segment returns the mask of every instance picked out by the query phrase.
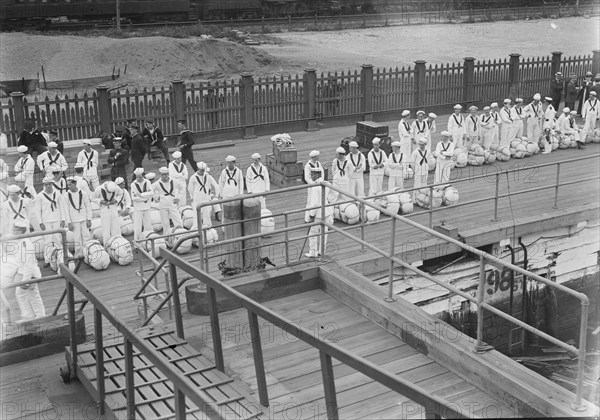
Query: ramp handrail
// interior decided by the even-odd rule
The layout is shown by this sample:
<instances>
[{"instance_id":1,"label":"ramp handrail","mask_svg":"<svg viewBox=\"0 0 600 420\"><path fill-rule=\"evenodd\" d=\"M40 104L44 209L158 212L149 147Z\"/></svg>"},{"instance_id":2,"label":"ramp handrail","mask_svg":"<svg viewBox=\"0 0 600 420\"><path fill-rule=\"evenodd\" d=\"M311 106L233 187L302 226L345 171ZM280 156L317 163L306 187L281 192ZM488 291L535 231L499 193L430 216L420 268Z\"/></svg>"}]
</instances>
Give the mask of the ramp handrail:
<instances>
[{"instance_id":1,"label":"ramp handrail","mask_svg":"<svg viewBox=\"0 0 600 420\"><path fill-rule=\"evenodd\" d=\"M127 418L131 420L136 418L135 393L133 358L134 358L133 345L173 383L173 391L175 403L175 418L182 419L186 417L186 409L185 398L189 398L199 409L208 415L221 419L225 418L210 396L204 390L199 390L197 386L166 360L164 356L143 338L129 328L127 324L112 310L108 307L93 293L89 289L76 274L70 271L65 264L60 264L60 269L63 274L67 284L67 298L70 327L70 374L72 379L77 377L78 364L77 360L78 352L76 339L75 308L74 293L76 288L94 306L94 327L96 350L96 379L98 391L100 414L105 414L105 402L106 394L104 386L105 375L104 362L103 329L103 317L111 323L117 331L123 335L125 359L126 395L127 405Z\"/></svg>"},{"instance_id":2,"label":"ramp handrail","mask_svg":"<svg viewBox=\"0 0 600 420\"><path fill-rule=\"evenodd\" d=\"M465 416L450 403L436 396L430 394L422 388L400 377L385 371L375 364L346 350L337 344L320 339L312 332L296 324L232 288L222 281L215 278L206 272L193 266L169 250L162 248L159 253L169 262L173 294L177 334L181 339L185 339L179 296L179 288L186 282L177 282L177 267L206 285L209 298L209 307L215 362L218 369L224 371L224 363L216 295L217 291L238 301L247 310L248 315L260 403L265 406L269 406L269 401L258 321L260 317L319 350L328 419L339 419L332 362L334 358L417 403L425 407L427 414L452 418L465 418Z\"/></svg>"}]
</instances>

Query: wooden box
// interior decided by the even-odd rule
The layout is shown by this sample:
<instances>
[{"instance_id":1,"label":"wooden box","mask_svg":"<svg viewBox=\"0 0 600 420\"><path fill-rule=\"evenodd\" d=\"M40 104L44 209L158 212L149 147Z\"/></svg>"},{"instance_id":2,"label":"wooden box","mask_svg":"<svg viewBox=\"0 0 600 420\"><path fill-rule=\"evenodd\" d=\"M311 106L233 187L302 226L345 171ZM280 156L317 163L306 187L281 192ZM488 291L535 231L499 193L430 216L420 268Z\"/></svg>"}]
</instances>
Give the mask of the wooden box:
<instances>
[{"instance_id":1,"label":"wooden box","mask_svg":"<svg viewBox=\"0 0 600 420\"><path fill-rule=\"evenodd\" d=\"M284 163L296 163L298 159L297 153L297 149L294 147L278 147L273 141L273 155L279 162Z\"/></svg>"},{"instance_id":2,"label":"wooden box","mask_svg":"<svg viewBox=\"0 0 600 420\"><path fill-rule=\"evenodd\" d=\"M384 138L389 138L389 127L376 122L370 121L362 121L356 123L356 140L359 145L370 149L372 146L371 142L374 137L378 137L382 139L382 144Z\"/></svg>"},{"instance_id":3,"label":"wooden box","mask_svg":"<svg viewBox=\"0 0 600 420\"><path fill-rule=\"evenodd\" d=\"M269 173L271 184L272 186L285 187L302 184L303 182L301 175L292 177L287 177L280 173L269 168Z\"/></svg>"},{"instance_id":4,"label":"wooden box","mask_svg":"<svg viewBox=\"0 0 600 420\"><path fill-rule=\"evenodd\" d=\"M302 162L287 163L283 163L277 160L273 154L266 155L266 166L271 169L287 177L302 176L304 169Z\"/></svg>"}]
</instances>

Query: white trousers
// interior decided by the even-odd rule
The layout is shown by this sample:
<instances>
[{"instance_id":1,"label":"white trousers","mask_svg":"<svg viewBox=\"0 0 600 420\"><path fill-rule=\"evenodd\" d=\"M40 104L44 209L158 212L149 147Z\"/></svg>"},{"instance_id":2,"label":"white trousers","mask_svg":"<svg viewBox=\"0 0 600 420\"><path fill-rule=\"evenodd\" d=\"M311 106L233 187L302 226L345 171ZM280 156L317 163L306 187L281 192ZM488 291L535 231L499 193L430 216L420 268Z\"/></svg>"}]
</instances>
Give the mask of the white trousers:
<instances>
[{"instance_id":1,"label":"white trousers","mask_svg":"<svg viewBox=\"0 0 600 420\"><path fill-rule=\"evenodd\" d=\"M542 128L540 123L538 119L531 117L527 119L527 136L529 140L535 142L539 142L540 138L542 134Z\"/></svg>"},{"instance_id":2,"label":"white trousers","mask_svg":"<svg viewBox=\"0 0 600 420\"><path fill-rule=\"evenodd\" d=\"M89 229L87 226L87 221L82 221L78 222L72 222L73 228L73 234L75 250L75 257L83 256L83 246L87 240L89 240L91 237Z\"/></svg>"},{"instance_id":3,"label":"white trousers","mask_svg":"<svg viewBox=\"0 0 600 420\"><path fill-rule=\"evenodd\" d=\"M404 188L403 184L404 182L404 178L402 174L396 175L389 174L391 175L388 178L388 191L392 191L396 188Z\"/></svg>"},{"instance_id":4,"label":"white trousers","mask_svg":"<svg viewBox=\"0 0 600 420\"><path fill-rule=\"evenodd\" d=\"M168 229L170 229L170 221L174 222L173 223L174 227L182 227L182 222L181 215L175 205L168 207L159 207L159 211L163 228L163 234L167 233Z\"/></svg>"},{"instance_id":5,"label":"white trousers","mask_svg":"<svg viewBox=\"0 0 600 420\"><path fill-rule=\"evenodd\" d=\"M217 205L212 206L208 205L201 208L201 216L200 225L198 222L198 205L207 203L211 201L209 200L205 201L193 201L192 206L194 213L194 220L193 224L192 229L197 229L199 225L204 226L212 227L212 223L211 216L212 218L212 213L215 207L221 207Z\"/></svg>"},{"instance_id":6,"label":"white trousers","mask_svg":"<svg viewBox=\"0 0 600 420\"><path fill-rule=\"evenodd\" d=\"M414 180L414 188L419 188L427 186L428 172L424 170L424 173L418 172L420 171L415 171ZM415 200L416 196L416 195L419 190L418 189L413 191L413 200Z\"/></svg>"},{"instance_id":7,"label":"white trousers","mask_svg":"<svg viewBox=\"0 0 600 420\"><path fill-rule=\"evenodd\" d=\"M26 290L18 286L15 290L15 296L23 319L30 319L44 317L45 315L45 308L39 291L38 284L30 284Z\"/></svg>"},{"instance_id":8,"label":"white trousers","mask_svg":"<svg viewBox=\"0 0 600 420\"><path fill-rule=\"evenodd\" d=\"M369 176L369 196L377 195L383 192L383 188L384 170L380 169L375 170L371 169Z\"/></svg>"},{"instance_id":9,"label":"white trousers","mask_svg":"<svg viewBox=\"0 0 600 420\"><path fill-rule=\"evenodd\" d=\"M97 188L99 185L99 177L96 175L92 175L94 176L85 176L83 177L88 183L91 191L94 192Z\"/></svg>"},{"instance_id":10,"label":"white trousers","mask_svg":"<svg viewBox=\"0 0 600 420\"><path fill-rule=\"evenodd\" d=\"M581 137L583 140L585 142L588 135L593 135L594 130L596 126L597 117L597 113L588 112L585 119L584 125L581 132Z\"/></svg>"},{"instance_id":11,"label":"white trousers","mask_svg":"<svg viewBox=\"0 0 600 420\"><path fill-rule=\"evenodd\" d=\"M150 208L142 210L136 210L134 206L133 215L132 213L134 236L134 240L138 240L140 238L142 231L152 231L153 227Z\"/></svg>"},{"instance_id":12,"label":"white trousers","mask_svg":"<svg viewBox=\"0 0 600 420\"><path fill-rule=\"evenodd\" d=\"M179 188L180 193L175 196L180 199L178 205L186 205L187 201L187 186L185 180L177 180L173 181L179 186Z\"/></svg>"},{"instance_id":13,"label":"white trousers","mask_svg":"<svg viewBox=\"0 0 600 420\"><path fill-rule=\"evenodd\" d=\"M309 250L308 254L312 257L316 257L320 255L321 251L321 226L319 225L317 226L311 226L309 233L311 235L318 235L309 238ZM326 252L328 232L328 228L325 226L324 244L323 248ZM333 216L326 217L326 222L333 223ZM316 218L315 221L320 221L320 218Z\"/></svg>"},{"instance_id":14,"label":"white trousers","mask_svg":"<svg viewBox=\"0 0 600 420\"><path fill-rule=\"evenodd\" d=\"M438 158L436 165L436 168L434 180L434 184L444 183L448 183L450 179L450 173L453 166L453 162L452 159L442 159Z\"/></svg>"},{"instance_id":15,"label":"white trousers","mask_svg":"<svg viewBox=\"0 0 600 420\"><path fill-rule=\"evenodd\" d=\"M404 152L404 156L410 156L412 152L413 149L412 140L410 136L406 136L404 137L400 137L399 141L401 142L400 150L403 154Z\"/></svg>"},{"instance_id":16,"label":"white trousers","mask_svg":"<svg viewBox=\"0 0 600 420\"><path fill-rule=\"evenodd\" d=\"M524 129L524 125L523 120L517 120L513 122L513 133L512 138L514 138L519 137L519 138L523 137ZM528 138L528 140L532 140L530 139Z\"/></svg>"},{"instance_id":17,"label":"white trousers","mask_svg":"<svg viewBox=\"0 0 600 420\"><path fill-rule=\"evenodd\" d=\"M120 223L118 215L118 209L117 205L112 205L109 207L102 205L100 209L101 228L102 232L103 244L106 245L110 237L114 236L121 235L121 230Z\"/></svg>"},{"instance_id":18,"label":"white trousers","mask_svg":"<svg viewBox=\"0 0 600 420\"><path fill-rule=\"evenodd\" d=\"M45 251L49 245L53 242L57 244L62 247L62 239L60 234L56 233L57 234L45 235L43 236L44 250L44 260L46 264L50 262L49 256ZM44 222L45 227L47 231L61 228L60 227L60 221L55 221L53 222Z\"/></svg>"},{"instance_id":19,"label":"white trousers","mask_svg":"<svg viewBox=\"0 0 600 420\"><path fill-rule=\"evenodd\" d=\"M458 130L451 132L452 138L453 143L454 141L455 147L462 148L463 146L463 132Z\"/></svg>"},{"instance_id":20,"label":"white trousers","mask_svg":"<svg viewBox=\"0 0 600 420\"><path fill-rule=\"evenodd\" d=\"M349 178L349 184L348 189L349 193L359 197L364 197L365 193L364 192L364 178L361 172L360 176L353 176Z\"/></svg>"},{"instance_id":21,"label":"white trousers","mask_svg":"<svg viewBox=\"0 0 600 420\"><path fill-rule=\"evenodd\" d=\"M493 145L499 145L500 143L501 125L497 125L494 129L493 139L491 143Z\"/></svg>"},{"instance_id":22,"label":"white trousers","mask_svg":"<svg viewBox=\"0 0 600 420\"><path fill-rule=\"evenodd\" d=\"M499 143L502 148L506 147L510 147L510 144L513 139L514 141L514 136L513 124L504 122L501 126L500 133L500 139Z\"/></svg>"},{"instance_id":23,"label":"white trousers","mask_svg":"<svg viewBox=\"0 0 600 420\"><path fill-rule=\"evenodd\" d=\"M485 150L489 150L493 142L496 130L495 126L494 128L486 129L482 129L481 134L481 142L482 146Z\"/></svg>"}]
</instances>

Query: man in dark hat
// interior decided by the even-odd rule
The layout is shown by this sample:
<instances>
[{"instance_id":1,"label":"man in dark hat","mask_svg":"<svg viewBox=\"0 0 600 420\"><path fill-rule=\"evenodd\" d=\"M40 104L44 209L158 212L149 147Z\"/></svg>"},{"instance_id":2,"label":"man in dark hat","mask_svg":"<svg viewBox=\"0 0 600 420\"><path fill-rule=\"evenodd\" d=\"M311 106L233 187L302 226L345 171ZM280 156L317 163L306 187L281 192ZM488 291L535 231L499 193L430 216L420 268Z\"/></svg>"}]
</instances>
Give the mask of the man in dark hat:
<instances>
[{"instance_id":1,"label":"man in dark hat","mask_svg":"<svg viewBox=\"0 0 600 420\"><path fill-rule=\"evenodd\" d=\"M129 157L129 151L124 148L125 144L125 141L119 138L114 138L114 148L109 152L108 162L111 166L111 181L121 177L125 180L125 188L127 188L126 178L127 176L127 168Z\"/></svg>"},{"instance_id":2,"label":"man in dark hat","mask_svg":"<svg viewBox=\"0 0 600 420\"><path fill-rule=\"evenodd\" d=\"M184 164L189 160L192 168L195 173L197 170L197 165L194 159L193 154L192 146L194 145L194 139L191 131L187 129L187 125L186 120L177 120L178 128L180 132L180 138L177 144L177 148L181 151L182 157L182 161Z\"/></svg>"},{"instance_id":3,"label":"man in dark hat","mask_svg":"<svg viewBox=\"0 0 600 420\"><path fill-rule=\"evenodd\" d=\"M140 133L138 123L134 123L129 126L129 128L131 135L131 158L134 164L134 169L139 167L143 167L142 162L144 158L148 151L146 144L143 138Z\"/></svg>"},{"instance_id":4,"label":"man in dark hat","mask_svg":"<svg viewBox=\"0 0 600 420\"><path fill-rule=\"evenodd\" d=\"M163 134L160 128L155 125L155 121L151 118L146 120L146 125L142 132L142 136L146 142L148 149L148 158L152 159L151 153L150 151L152 146L156 146L163 154L167 163L167 167L170 162L168 150Z\"/></svg>"},{"instance_id":5,"label":"man in dark hat","mask_svg":"<svg viewBox=\"0 0 600 420\"><path fill-rule=\"evenodd\" d=\"M559 107L562 97L564 86L564 82L563 77L561 72L555 72L555 78L551 81L550 86L550 97L552 97L552 105L555 110L559 109Z\"/></svg>"},{"instance_id":6,"label":"man in dark hat","mask_svg":"<svg viewBox=\"0 0 600 420\"><path fill-rule=\"evenodd\" d=\"M43 153L47 151L47 144L46 140L42 134L36 129L36 123L32 120L26 120L24 124L24 128L19 137L18 146L24 145L24 146L28 147L28 151L35 160L38 155Z\"/></svg>"},{"instance_id":7,"label":"man in dark hat","mask_svg":"<svg viewBox=\"0 0 600 420\"><path fill-rule=\"evenodd\" d=\"M591 71L588 71L585 76L584 80L581 85L578 94L578 101L577 114L580 115L582 114L582 108L585 101L589 99L590 90L593 85L593 75Z\"/></svg>"}]
</instances>

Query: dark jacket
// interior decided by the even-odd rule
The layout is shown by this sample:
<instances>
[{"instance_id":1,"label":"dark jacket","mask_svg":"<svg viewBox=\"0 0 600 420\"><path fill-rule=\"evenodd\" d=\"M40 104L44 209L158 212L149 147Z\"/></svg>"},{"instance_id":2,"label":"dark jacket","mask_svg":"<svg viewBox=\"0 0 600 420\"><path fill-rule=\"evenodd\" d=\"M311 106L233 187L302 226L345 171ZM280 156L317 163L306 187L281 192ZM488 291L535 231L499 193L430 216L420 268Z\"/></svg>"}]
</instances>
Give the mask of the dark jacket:
<instances>
[{"instance_id":1,"label":"dark jacket","mask_svg":"<svg viewBox=\"0 0 600 420\"><path fill-rule=\"evenodd\" d=\"M47 143L45 138L41 132L36 129L32 132L25 130L22 131L19 137L18 146L23 145L30 147L38 144L46 147Z\"/></svg>"},{"instance_id":2,"label":"dark jacket","mask_svg":"<svg viewBox=\"0 0 600 420\"><path fill-rule=\"evenodd\" d=\"M190 130L185 130L181 132L180 136L179 147L190 147L194 145L194 141L192 133Z\"/></svg>"},{"instance_id":3,"label":"dark jacket","mask_svg":"<svg viewBox=\"0 0 600 420\"><path fill-rule=\"evenodd\" d=\"M131 144L131 157L133 161L139 160L143 159L144 156L147 152L146 144L144 140L141 135L137 134L132 137Z\"/></svg>"},{"instance_id":4,"label":"dark jacket","mask_svg":"<svg viewBox=\"0 0 600 420\"><path fill-rule=\"evenodd\" d=\"M109 154L108 161L109 164L122 167L127 165L129 157L129 153L128 150L121 147L117 149L112 149Z\"/></svg>"},{"instance_id":5,"label":"dark jacket","mask_svg":"<svg viewBox=\"0 0 600 420\"><path fill-rule=\"evenodd\" d=\"M562 97L562 92L564 84L563 80L561 80L557 81L555 77L550 83L550 96L554 99L559 101Z\"/></svg>"},{"instance_id":6,"label":"dark jacket","mask_svg":"<svg viewBox=\"0 0 600 420\"><path fill-rule=\"evenodd\" d=\"M142 132L142 137L147 140L150 144L154 144L154 142L158 142L163 141L164 137L162 132L159 127L156 127L153 133L152 133L147 129L149 128L144 128Z\"/></svg>"},{"instance_id":7,"label":"dark jacket","mask_svg":"<svg viewBox=\"0 0 600 420\"><path fill-rule=\"evenodd\" d=\"M566 87L565 90L565 103L573 103L577 100L578 94L577 85L573 82L569 82Z\"/></svg>"}]
</instances>

